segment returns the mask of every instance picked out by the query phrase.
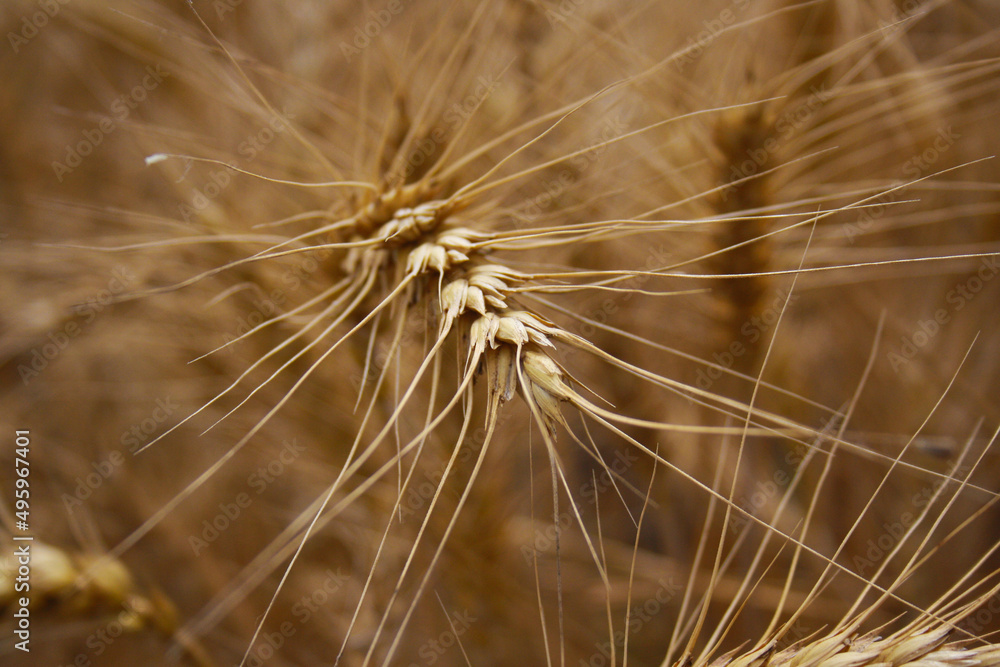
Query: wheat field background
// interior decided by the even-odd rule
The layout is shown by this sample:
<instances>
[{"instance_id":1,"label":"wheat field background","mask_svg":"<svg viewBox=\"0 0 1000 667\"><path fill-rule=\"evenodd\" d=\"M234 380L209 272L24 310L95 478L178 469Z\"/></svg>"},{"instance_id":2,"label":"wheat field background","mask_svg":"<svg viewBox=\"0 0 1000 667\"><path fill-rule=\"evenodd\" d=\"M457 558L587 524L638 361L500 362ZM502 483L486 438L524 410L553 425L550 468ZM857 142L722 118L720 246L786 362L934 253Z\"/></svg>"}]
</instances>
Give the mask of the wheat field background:
<instances>
[{"instance_id":1,"label":"wheat field background","mask_svg":"<svg viewBox=\"0 0 1000 667\"><path fill-rule=\"evenodd\" d=\"M0 419L2 663L13 665L780 665L992 665L1000 661L992 635L1000 626L997 430L1000 426L1000 188L997 184L1000 9L987 0L640 2L585 0L323 2L14 0L1 6L0 107ZM22 498L30 509L30 592L19 587L16 548ZM16 432L30 431L30 497L19 493ZM31 645L15 632L26 592Z\"/></svg>"}]
</instances>

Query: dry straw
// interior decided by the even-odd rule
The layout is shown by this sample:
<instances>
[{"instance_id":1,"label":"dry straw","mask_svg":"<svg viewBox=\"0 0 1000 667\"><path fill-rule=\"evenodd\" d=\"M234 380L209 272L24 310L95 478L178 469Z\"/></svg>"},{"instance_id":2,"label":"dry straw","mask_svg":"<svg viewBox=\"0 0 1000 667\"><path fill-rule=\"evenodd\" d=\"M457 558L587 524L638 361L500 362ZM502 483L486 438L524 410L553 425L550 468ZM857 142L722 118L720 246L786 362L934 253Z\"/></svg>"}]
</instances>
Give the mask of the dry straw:
<instances>
[{"instance_id":1,"label":"dry straw","mask_svg":"<svg viewBox=\"0 0 1000 667\"><path fill-rule=\"evenodd\" d=\"M1 67L15 94L3 108L0 196L7 202L1 355L4 422L33 431L32 510L39 537L32 612L37 632L28 664L447 664L904 666L963 667L997 664L996 437L998 414L996 173L996 15L975 3L816 0L638 4L577 2L301 3L292 8L256 3L14 2L0 12L13 51ZM0 601L13 605L15 565L5 559ZM27 659L10 644L0 644L12 665ZM5 493L4 526L15 529Z\"/></svg>"}]
</instances>

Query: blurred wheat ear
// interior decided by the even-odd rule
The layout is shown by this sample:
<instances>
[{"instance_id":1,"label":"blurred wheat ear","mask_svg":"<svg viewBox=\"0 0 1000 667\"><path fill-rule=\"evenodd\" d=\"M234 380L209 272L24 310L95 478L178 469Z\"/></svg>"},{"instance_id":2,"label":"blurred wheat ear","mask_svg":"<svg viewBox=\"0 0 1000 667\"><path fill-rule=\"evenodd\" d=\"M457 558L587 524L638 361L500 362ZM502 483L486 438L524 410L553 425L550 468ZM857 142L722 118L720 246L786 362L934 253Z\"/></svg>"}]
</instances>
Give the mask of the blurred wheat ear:
<instances>
[{"instance_id":1,"label":"blurred wheat ear","mask_svg":"<svg viewBox=\"0 0 1000 667\"><path fill-rule=\"evenodd\" d=\"M996 457L998 362L996 179L996 20L978 3L850 1L673 3L482 2L295 5L75 0L67 5L17 2L0 11L0 24L17 37L1 66L15 93L0 108L0 191L11 225L5 230L0 353L3 422L32 428L35 527L45 544L33 606L38 633L31 664L498 664L995 665ZM11 563L5 560L0 601L12 605ZM0 643L11 662L26 657Z\"/></svg>"}]
</instances>

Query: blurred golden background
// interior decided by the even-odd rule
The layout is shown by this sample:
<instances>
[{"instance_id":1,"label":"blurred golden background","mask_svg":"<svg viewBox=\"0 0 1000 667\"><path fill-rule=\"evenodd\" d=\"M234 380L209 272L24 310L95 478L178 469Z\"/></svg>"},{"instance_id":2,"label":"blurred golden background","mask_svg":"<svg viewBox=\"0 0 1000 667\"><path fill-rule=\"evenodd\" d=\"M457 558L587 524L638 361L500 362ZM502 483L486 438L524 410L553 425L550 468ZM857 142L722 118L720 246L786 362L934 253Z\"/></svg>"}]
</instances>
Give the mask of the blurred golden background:
<instances>
[{"instance_id":1,"label":"blurred golden background","mask_svg":"<svg viewBox=\"0 0 1000 667\"><path fill-rule=\"evenodd\" d=\"M30 430L31 654L16 648L16 562L4 546L2 660L9 665L630 664L702 663L736 649L796 647L861 619L856 631L885 633L918 619L955 627L949 638L982 644L996 628L997 458L991 444L1000 421L1000 230L996 159L1000 13L988 1L630 2L587 0L320 2L15 0L0 7L3 94L0 98L0 370L4 536L17 534L15 430ZM561 366L528 366L534 352Z\"/></svg>"}]
</instances>

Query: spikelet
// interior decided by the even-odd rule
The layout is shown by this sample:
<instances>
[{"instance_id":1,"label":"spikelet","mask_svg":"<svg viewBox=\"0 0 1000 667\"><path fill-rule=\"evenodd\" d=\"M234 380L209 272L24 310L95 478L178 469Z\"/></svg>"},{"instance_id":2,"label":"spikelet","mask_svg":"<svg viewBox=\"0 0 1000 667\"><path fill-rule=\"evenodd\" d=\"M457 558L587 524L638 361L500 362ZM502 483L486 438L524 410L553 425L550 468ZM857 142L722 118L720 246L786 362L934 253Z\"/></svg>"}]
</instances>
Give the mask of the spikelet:
<instances>
[{"instance_id":1,"label":"spikelet","mask_svg":"<svg viewBox=\"0 0 1000 667\"><path fill-rule=\"evenodd\" d=\"M19 574L19 562L17 556L5 555L0 561L0 609L11 613L22 605L16 599L23 597L29 601L28 608L36 620L54 616L61 623L71 623L75 619L104 618L111 634L116 637L123 633L134 634L153 631L168 640L178 640L193 662L206 666L214 664L196 639L176 634L179 628L176 608L163 593L155 590L144 593L122 561L100 554L65 551L47 543L33 540L29 544L28 575Z\"/></svg>"},{"instance_id":2,"label":"spikelet","mask_svg":"<svg viewBox=\"0 0 1000 667\"><path fill-rule=\"evenodd\" d=\"M113 612L126 611L135 645L115 647L135 664L153 664L179 641L189 662L228 664L619 664L967 667L996 664L1000 651L973 615L993 601L995 468L997 284L984 280L997 253L995 167L977 160L996 152L995 28L984 26L989 9L952 2L748 2L627 4L571 2L338 3L130 2L22 2L0 10L15 56L0 65L15 94L0 110L0 197L10 200L10 237L0 237L3 420L36 431L35 508L52 534L92 514L108 554L82 556L39 543L35 603L71 616L51 653L92 656L85 639Z\"/></svg>"}]
</instances>

